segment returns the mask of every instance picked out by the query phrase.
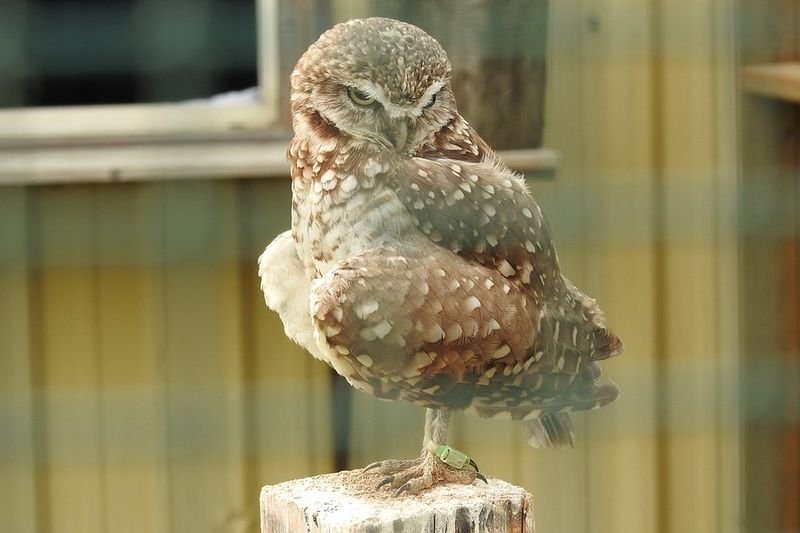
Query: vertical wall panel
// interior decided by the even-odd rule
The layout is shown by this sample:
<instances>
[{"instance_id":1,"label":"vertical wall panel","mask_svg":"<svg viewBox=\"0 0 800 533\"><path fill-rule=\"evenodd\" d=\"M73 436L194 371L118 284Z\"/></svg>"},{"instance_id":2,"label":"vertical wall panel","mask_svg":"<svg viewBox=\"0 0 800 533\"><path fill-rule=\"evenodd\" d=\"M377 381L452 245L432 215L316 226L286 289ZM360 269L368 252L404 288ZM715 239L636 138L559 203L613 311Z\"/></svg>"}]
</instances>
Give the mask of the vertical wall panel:
<instances>
[{"instance_id":1,"label":"vertical wall panel","mask_svg":"<svg viewBox=\"0 0 800 533\"><path fill-rule=\"evenodd\" d=\"M39 351L34 361L42 366L39 370L43 397L42 432L38 435L45 440L39 444L43 450L44 493L48 509L43 510L47 517L46 530L53 533L93 532L105 530L103 509L106 501L102 470L100 384L97 338L96 291L93 238L94 210L94 193L89 187L39 189L34 213L38 226L38 290L36 335Z\"/></svg>"},{"instance_id":2,"label":"vertical wall panel","mask_svg":"<svg viewBox=\"0 0 800 533\"><path fill-rule=\"evenodd\" d=\"M716 298L718 309L725 310L717 316L716 331L717 364L720 376L715 401L719 409L717 413L718 456L716 476L718 499L718 530L724 532L740 531L743 527L742 512L742 497L744 493L742 467L742 421L740 384L741 378L740 249L739 198L741 179L738 103L737 63L736 0L714 0L711 5L713 19L714 77L713 81L715 160L714 191L715 200Z\"/></svg>"},{"instance_id":3,"label":"vertical wall panel","mask_svg":"<svg viewBox=\"0 0 800 533\"><path fill-rule=\"evenodd\" d=\"M238 254L238 229L234 188L235 182L198 182L166 182L163 191L163 276L160 295L163 307L160 326L161 344L166 390L169 500L172 532L193 533L226 529L245 519L244 510L250 495L244 495L244 400L241 339L239 333L241 303L235 260Z\"/></svg>"},{"instance_id":4,"label":"vertical wall panel","mask_svg":"<svg viewBox=\"0 0 800 533\"><path fill-rule=\"evenodd\" d=\"M720 237L735 228L735 218L719 218L718 214L736 194L735 175L726 174L732 165L719 158L721 126L733 126L732 110L716 106L715 102L728 96L719 92L718 78L724 80L729 87L734 86L733 55L720 50L719 17L732 15L714 11L714 2L661 2L659 25L661 61L661 167L660 171L664 245L663 294L665 405L665 491L663 503L670 511L665 531L688 532L729 531L720 523L723 492L719 476L721 447L724 443L719 421L725 407L718 403L726 381L735 379L737 352L723 352L722 348L731 345L720 340L723 336L738 335L730 326L729 315L736 310L719 307L726 300L721 293L737 290L736 284L725 286L718 283L721 268Z\"/></svg>"},{"instance_id":5,"label":"vertical wall panel","mask_svg":"<svg viewBox=\"0 0 800 533\"><path fill-rule=\"evenodd\" d=\"M247 378L253 393L250 408L254 433L252 448L257 463L255 487L331 471L332 466L330 427L332 420L329 392L329 376L327 366L316 360L286 337L279 319L265 307L263 298L258 291L253 293L255 332L253 351L255 372Z\"/></svg>"},{"instance_id":6,"label":"vertical wall panel","mask_svg":"<svg viewBox=\"0 0 800 533\"><path fill-rule=\"evenodd\" d=\"M658 499L656 409L658 379L656 373L656 259L654 237L654 159L653 114L655 107L652 74L652 3L629 0L584 1L583 78L581 102L583 135L582 163L587 215L584 289L596 297L607 314L609 325L625 342L625 354L604 363L604 370L623 390L616 403L589 414L588 472L589 532L622 531L652 532L658 530Z\"/></svg>"},{"instance_id":7,"label":"vertical wall panel","mask_svg":"<svg viewBox=\"0 0 800 533\"><path fill-rule=\"evenodd\" d=\"M20 188L0 188L0 531L36 532L38 523L35 484L34 406L33 371L31 358L29 292L28 286L30 275L28 256L29 235L28 220L28 192Z\"/></svg>"},{"instance_id":8,"label":"vertical wall panel","mask_svg":"<svg viewBox=\"0 0 800 533\"><path fill-rule=\"evenodd\" d=\"M161 267L154 252L160 243L161 218L153 215L160 211L161 203L155 194L162 187L149 184L120 184L99 187L96 192L95 228L97 301L97 338L100 361L103 480L107 488L103 512L107 533L144 531L162 533L169 531L169 503L167 488L167 446L163 365L157 337L160 301L155 290L161 280Z\"/></svg>"},{"instance_id":9,"label":"vertical wall panel","mask_svg":"<svg viewBox=\"0 0 800 533\"><path fill-rule=\"evenodd\" d=\"M329 369L287 340L280 322L265 308L258 284L255 259L269 240L288 226L289 181L240 182L223 181L0 190L0 351L0 421L0 480L3 530L26 531L207 531L256 526L258 488L264 484L329 471L332 467Z\"/></svg>"}]
</instances>

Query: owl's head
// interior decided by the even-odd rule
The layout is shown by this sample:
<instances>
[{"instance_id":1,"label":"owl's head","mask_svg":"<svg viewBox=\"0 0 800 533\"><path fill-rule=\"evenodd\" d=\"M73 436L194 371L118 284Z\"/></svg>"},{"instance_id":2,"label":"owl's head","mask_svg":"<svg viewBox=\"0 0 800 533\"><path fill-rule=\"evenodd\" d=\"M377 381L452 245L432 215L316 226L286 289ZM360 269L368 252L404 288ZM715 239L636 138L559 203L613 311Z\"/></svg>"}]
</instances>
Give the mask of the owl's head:
<instances>
[{"instance_id":1,"label":"owl's head","mask_svg":"<svg viewBox=\"0 0 800 533\"><path fill-rule=\"evenodd\" d=\"M457 115L455 100L449 84L451 67L445 51L434 38L415 26L388 18L369 18L348 21L337 25L322 35L301 57L291 76L291 100L295 131L324 124L374 148L394 150L409 154Z\"/></svg>"}]
</instances>

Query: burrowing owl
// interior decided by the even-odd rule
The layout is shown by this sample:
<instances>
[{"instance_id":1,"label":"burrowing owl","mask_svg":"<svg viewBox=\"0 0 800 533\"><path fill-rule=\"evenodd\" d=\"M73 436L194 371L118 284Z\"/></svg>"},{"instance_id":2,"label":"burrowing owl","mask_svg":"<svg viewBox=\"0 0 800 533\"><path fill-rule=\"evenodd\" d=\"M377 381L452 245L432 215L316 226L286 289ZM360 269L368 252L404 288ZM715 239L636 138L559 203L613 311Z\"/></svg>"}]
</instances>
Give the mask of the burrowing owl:
<instances>
[{"instance_id":1,"label":"burrowing owl","mask_svg":"<svg viewBox=\"0 0 800 533\"><path fill-rule=\"evenodd\" d=\"M459 114L450 84L451 64L439 43L416 26L383 17L341 23L325 33L303 54L291 76L291 105L295 135L288 148L293 190L292 229L276 237L258 261L266 304L279 314L288 336L344 376L353 387L383 399L401 399L428 408L422 454L417 460L385 460L373 465L396 491L415 493L442 482L470 483L481 477L473 460L445 445L450 410L521 421L533 447L570 445L574 437L568 411L600 407L615 399L619 389L609 381L601 382L598 361L622 352L621 341L605 327L604 315L596 303L562 275L547 223L522 178L512 172Z\"/></svg>"}]
</instances>

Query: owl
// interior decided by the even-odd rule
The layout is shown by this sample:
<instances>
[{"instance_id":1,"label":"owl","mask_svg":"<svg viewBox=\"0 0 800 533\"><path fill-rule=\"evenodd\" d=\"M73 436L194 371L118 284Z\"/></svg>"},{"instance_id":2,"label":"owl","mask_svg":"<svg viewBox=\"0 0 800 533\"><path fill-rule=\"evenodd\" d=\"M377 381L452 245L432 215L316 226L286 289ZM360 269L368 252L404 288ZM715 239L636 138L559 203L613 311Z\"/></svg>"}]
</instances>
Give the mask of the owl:
<instances>
[{"instance_id":1,"label":"owl","mask_svg":"<svg viewBox=\"0 0 800 533\"><path fill-rule=\"evenodd\" d=\"M267 306L279 314L287 335L313 356L331 366L355 388L381 399L407 401L427 409L421 456L408 460L387 459L365 467L383 475L380 485L389 485L397 493L418 493L440 483L471 483L484 478L473 459L446 444L447 428L453 411L520 422L532 447L570 446L575 436L568 412L602 407L618 397L617 385L602 379L599 361L622 352L622 343L607 327L599 305L562 275L547 221L522 178L512 172L458 112L450 81L451 65L438 41L413 25L386 18L369 18L340 23L322 35L302 56L291 75L291 106L294 135L287 152L292 178L292 229L279 235L259 257L259 272Z\"/></svg>"}]
</instances>

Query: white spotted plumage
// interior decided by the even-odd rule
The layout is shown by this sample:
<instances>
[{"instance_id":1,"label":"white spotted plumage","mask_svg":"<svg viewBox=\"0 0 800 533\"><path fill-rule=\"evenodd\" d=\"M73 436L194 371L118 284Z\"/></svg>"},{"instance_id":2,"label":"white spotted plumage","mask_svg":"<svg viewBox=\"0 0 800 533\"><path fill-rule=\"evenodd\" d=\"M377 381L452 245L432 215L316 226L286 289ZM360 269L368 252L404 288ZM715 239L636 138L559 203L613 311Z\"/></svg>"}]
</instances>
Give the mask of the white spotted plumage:
<instances>
[{"instance_id":1,"label":"white spotted plumage","mask_svg":"<svg viewBox=\"0 0 800 533\"><path fill-rule=\"evenodd\" d=\"M450 83L450 64L439 43L416 27L388 19L375 18L342 23L324 34L301 58L292 74L291 106L295 134L286 153L292 168L292 228L269 246L259 262L267 305L279 313L289 335L318 358L328 363L357 388L384 399L403 399L426 407L462 409L483 416L525 420L533 446L563 444L572 439L567 410L596 408L615 399L618 391L611 382L600 383L598 361L621 352L621 343L607 328L598 305L562 276L547 223L522 178L509 170L457 111ZM349 96L354 87L364 93L358 101ZM385 61L382 57L402 58L402 63Z\"/></svg>"}]
</instances>

